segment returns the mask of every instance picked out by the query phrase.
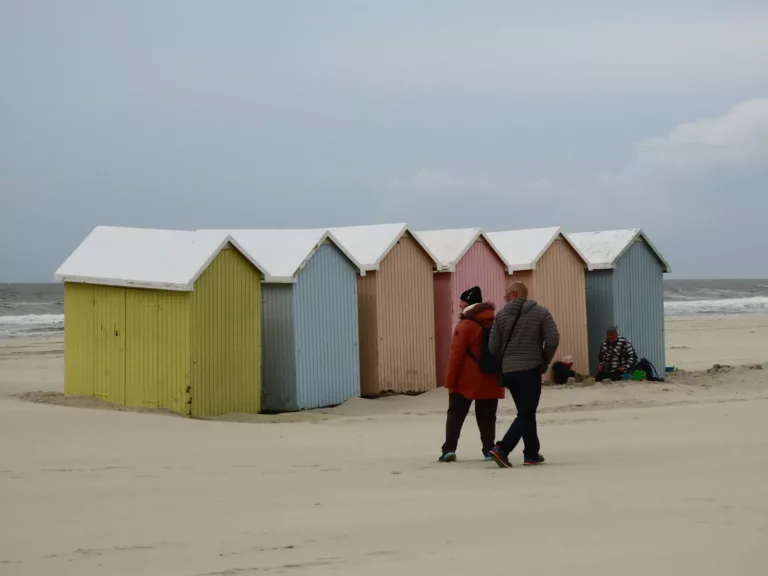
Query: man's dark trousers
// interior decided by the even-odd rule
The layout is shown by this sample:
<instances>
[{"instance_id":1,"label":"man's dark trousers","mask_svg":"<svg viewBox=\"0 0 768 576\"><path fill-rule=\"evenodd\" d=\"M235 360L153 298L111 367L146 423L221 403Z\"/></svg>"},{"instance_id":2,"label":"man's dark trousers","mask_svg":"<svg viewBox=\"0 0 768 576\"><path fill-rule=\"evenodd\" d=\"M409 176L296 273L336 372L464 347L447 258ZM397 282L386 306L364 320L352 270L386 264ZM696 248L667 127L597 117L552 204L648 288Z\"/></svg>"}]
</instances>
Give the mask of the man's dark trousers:
<instances>
[{"instance_id":1,"label":"man's dark trousers","mask_svg":"<svg viewBox=\"0 0 768 576\"><path fill-rule=\"evenodd\" d=\"M622 372L616 370L611 372L603 371L599 371L596 375L595 379L598 383L603 381L607 379L614 381L618 381L622 379Z\"/></svg>"},{"instance_id":2,"label":"man's dark trousers","mask_svg":"<svg viewBox=\"0 0 768 576\"><path fill-rule=\"evenodd\" d=\"M540 369L536 369L503 374L503 383L510 392L517 408L517 416L500 443L503 450L507 453L512 452L522 438L524 444L524 457L534 457L538 455L540 450L540 444L537 432L536 413L540 400L542 388L542 375Z\"/></svg>"}]
</instances>

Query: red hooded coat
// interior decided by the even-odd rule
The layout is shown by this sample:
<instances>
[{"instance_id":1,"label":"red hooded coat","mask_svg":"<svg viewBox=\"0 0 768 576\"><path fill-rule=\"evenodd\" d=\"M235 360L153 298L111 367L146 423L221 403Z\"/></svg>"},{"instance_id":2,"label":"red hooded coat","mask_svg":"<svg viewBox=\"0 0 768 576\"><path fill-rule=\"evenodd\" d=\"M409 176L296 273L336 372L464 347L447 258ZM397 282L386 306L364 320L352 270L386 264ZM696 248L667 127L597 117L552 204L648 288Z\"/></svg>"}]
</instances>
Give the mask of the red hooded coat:
<instances>
[{"instance_id":1,"label":"red hooded coat","mask_svg":"<svg viewBox=\"0 0 768 576\"><path fill-rule=\"evenodd\" d=\"M488 328L492 326L495 314L493 303L482 303L467 307L461 315L461 319L456 327L451 344L445 386L452 392L456 392L471 400L488 399L504 399L504 389L498 386L496 382L496 375L483 372L475 360L468 354L467 350L471 351L474 356L479 359L482 346L482 329L477 322Z\"/></svg>"}]
</instances>

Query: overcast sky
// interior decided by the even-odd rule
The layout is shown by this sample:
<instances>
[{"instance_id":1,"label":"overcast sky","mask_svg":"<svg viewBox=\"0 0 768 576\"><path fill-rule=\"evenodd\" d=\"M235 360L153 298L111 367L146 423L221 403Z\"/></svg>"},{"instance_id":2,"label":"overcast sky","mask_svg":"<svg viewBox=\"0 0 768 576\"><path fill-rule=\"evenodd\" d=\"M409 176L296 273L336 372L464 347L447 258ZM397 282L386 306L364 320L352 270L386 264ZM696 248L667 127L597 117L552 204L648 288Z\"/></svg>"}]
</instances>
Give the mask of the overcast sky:
<instances>
[{"instance_id":1,"label":"overcast sky","mask_svg":"<svg viewBox=\"0 0 768 576\"><path fill-rule=\"evenodd\" d=\"M560 225L571 231L642 226L671 262L676 277L767 277L768 261L768 2L564 0L544 2L421 0L374 2L324 0L222 1L166 0L0 0L0 281L45 281L96 224L178 228L219 227L306 227L407 221L419 229L478 226L491 230Z\"/></svg>"}]
</instances>

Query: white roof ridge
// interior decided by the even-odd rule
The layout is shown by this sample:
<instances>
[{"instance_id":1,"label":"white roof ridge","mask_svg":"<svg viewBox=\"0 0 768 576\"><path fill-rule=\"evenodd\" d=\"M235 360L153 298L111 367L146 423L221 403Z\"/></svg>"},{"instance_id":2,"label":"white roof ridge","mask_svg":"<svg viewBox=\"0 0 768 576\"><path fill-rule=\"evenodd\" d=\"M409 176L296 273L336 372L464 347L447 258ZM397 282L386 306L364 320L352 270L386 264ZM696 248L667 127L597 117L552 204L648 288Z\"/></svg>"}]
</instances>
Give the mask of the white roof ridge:
<instances>
[{"instance_id":1,"label":"white roof ridge","mask_svg":"<svg viewBox=\"0 0 768 576\"><path fill-rule=\"evenodd\" d=\"M253 258L255 253L260 255L259 260L264 262L264 281L268 283L294 283L303 269L327 239L334 244L358 271L362 275L366 275L363 267L332 233L327 228L267 229L254 228L252 229L226 229L214 230L203 229L196 231L200 234L228 234L236 239L240 238L240 243L245 251ZM297 237L304 236L298 244L291 246L288 253L280 252L281 247L279 243L292 235ZM283 236L283 238L269 238L270 235Z\"/></svg>"},{"instance_id":2,"label":"white roof ridge","mask_svg":"<svg viewBox=\"0 0 768 576\"><path fill-rule=\"evenodd\" d=\"M538 262L556 239L561 235L566 238L560 226L507 230L484 233L507 267L508 273L512 274L516 271L534 270ZM580 251L576 250L580 257L586 261ZM527 240L527 246L519 245ZM569 239L565 240L573 246ZM531 252L532 248L536 252Z\"/></svg>"},{"instance_id":3,"label":"white roof ridge","mask_svg":"<svg viewBox=\"0 0 768 576\"><path fill-rule=\"evenodd\" d=\"M325 229L325 234L324 238L329 239L354 265L358 270L361 276L365 276L366 272L363 266L339 240L332 232L330 229Z\"/></svg>"},{"instance_id":4,"label":"white roof ridge","mask_svg":"<svg viewBox=\"0 0 768 576\"><path fill-rule=\"evenodd\" d=\"M429 247L425 245L407 223L394 223L390 224L377 224L335 227L329 227L329 232L333 235L352 253L358 252L356 256L364 271L374 271L379 269L382 261L391 251L397 243L406 233L410 234L430 258L435 266L439 267L439 260ZM385 236L375 237L371 234L363 234L367 232L372 232L372 229L385 230ZM375 242L383 240L387 243L382 245ZM368 244L361 249L358 247L364 245L367 240Z\"/></svg>"},{"instance_id":5,"label":"white roof ridge","mask_svg":"<svg viewBox=\"0 0 768 576\"><path fill-rule=\"evenodd\" d=\"M457 265L480 237L483 236L483 231L478 227L469 227L467 228L457 228L415 231L411 233L420 243L428 247L430 251L434 254L438 264L438 270L445 272L455 272ZM445 239L440 236L453 236L463 233L471 233L471 235L461 239L461 244L446 245Z\"/></svg>"},{"instance_id":6,"label":"white roof ridge","mask_svg":"<svg viewBox=\"0 0 768 576\"><path fill-rule=\"evenodd\" d=\"M123 287L169 290L174 291L192 291L196 281L225 247L231 243L263 275L264 270L260 263L249 255L237 241L227 234L215 242L201 242L194 231L106 226L96 226L55 272L54 277L61 282L84 283Z\"/></svg>"},{"instance_id":7,"label":"white roof ridge","mask_svg":"<svg viewBox=\"0 0 768 576\"><path fill-rule=\"evenodd\" d=\"M644 241L662 263L665 273L671 272L671 267L669 263L658 249L651 241L647 234L640 228L619 229L570 233L566 235L574 245L578 245L585 254L590 265L590 270L611 269L615 268L617 262L626 252L638 237L642 237ZM623 234L625 235L614 238L614 245L606 248L611 249L608 254L596 254L596 248L588 243L588 239ZM606 258L611 258L607 262Z\"/></svg>"}]
</instances>

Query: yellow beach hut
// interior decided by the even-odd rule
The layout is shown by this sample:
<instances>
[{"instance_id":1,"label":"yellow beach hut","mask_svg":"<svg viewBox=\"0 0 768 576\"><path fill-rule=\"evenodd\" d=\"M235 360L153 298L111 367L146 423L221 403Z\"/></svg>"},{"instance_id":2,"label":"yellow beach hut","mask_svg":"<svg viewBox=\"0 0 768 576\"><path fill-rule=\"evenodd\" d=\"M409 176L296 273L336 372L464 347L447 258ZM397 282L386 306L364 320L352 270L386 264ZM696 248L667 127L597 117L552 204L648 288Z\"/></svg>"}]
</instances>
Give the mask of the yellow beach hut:
<instances>
[{"instance_id":1,"label":"yellow beach hut","mask_svg":"<svg viewBox=\"0 0 768 576\"><path fill-rule=\"evenodd\" d=\"M97 226L56 272L56 278L64 283L65 334L65 394L90 396L123 406L167 409L186 416L210 417L232 412L259 413L261 392L261 266L227 234L202 236L193 232Z\"/></svg>"}]
</instances>

